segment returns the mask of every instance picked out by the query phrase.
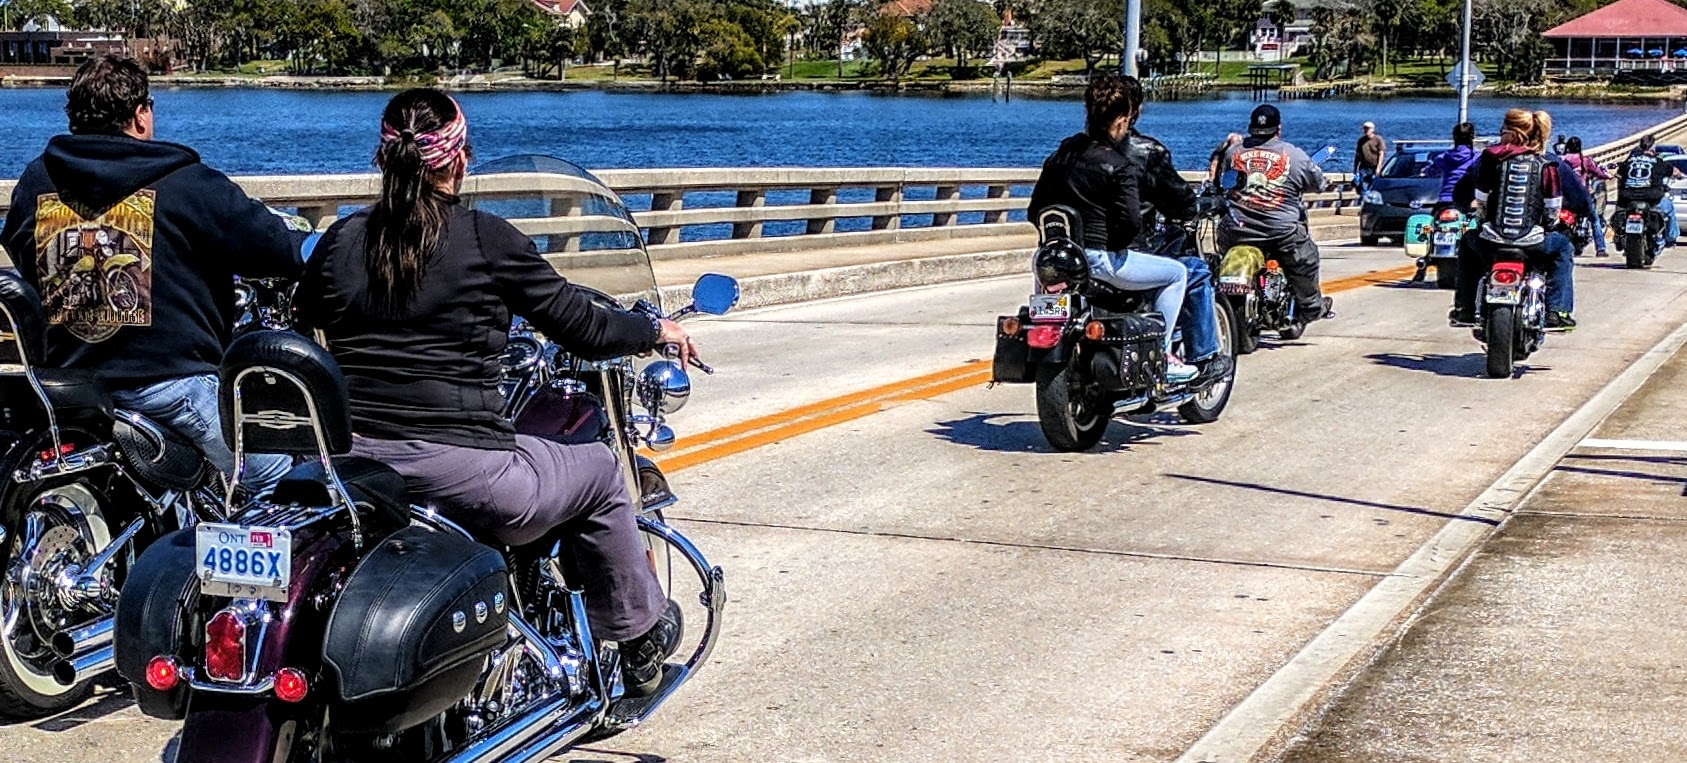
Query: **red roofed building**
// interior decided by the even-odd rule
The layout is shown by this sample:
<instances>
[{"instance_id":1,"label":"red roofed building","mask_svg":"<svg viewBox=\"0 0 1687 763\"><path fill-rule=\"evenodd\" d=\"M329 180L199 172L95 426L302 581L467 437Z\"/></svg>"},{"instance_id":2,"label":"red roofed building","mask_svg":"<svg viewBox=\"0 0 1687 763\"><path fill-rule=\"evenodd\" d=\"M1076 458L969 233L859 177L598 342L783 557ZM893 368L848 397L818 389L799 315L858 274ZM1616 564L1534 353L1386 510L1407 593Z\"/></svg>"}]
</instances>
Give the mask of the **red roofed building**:
<instances>
[{"instance_id":1,"label":"red roofed building","mask_svg":"<svg viewBox=\"0 0 1687 763\"><path fill-rule=\"evenodd\" d=\"M1668 0L1619 0L1545 32L1543 36L1555 51L1546 64L1548 73L1614 73L1628 71L1668 71L1687 68L1687 9Z\"/></svg>"},{"instance_id":2,"label":"red roofed building","mask_svg":"<svg viewBox=\"0 0 1687 763\"><path fill-rule=\"evenodd\" d=\"M532 0L539 8L556 17L565 25L577 28L583 26L591 15L591 11L584 0Z\"/></svg>"}]
</instances>

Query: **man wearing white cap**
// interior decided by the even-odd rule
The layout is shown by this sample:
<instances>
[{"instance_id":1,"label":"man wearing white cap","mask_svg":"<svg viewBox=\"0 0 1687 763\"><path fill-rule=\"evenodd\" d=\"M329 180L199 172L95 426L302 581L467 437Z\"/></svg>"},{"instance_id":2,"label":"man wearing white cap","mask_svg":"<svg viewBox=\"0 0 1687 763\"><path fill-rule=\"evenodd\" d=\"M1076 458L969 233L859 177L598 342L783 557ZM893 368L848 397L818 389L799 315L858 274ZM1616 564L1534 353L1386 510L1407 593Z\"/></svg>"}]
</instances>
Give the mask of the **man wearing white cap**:
<instances>
[{"instance_id":1,"label":"man wearing white cap","mask_svg":"<svg viewBox=\"0 0 1687 763\"><path fill-rule=\"evenodd\" d=\"M1357 143L1353 171L1357 190L1361 193L1369 189L1376 176L1381 170L1386 150L1384 139L1376 133L1374 122L1367 121L1362 124L1363 132Z\"/></svg>"}]
</instances>

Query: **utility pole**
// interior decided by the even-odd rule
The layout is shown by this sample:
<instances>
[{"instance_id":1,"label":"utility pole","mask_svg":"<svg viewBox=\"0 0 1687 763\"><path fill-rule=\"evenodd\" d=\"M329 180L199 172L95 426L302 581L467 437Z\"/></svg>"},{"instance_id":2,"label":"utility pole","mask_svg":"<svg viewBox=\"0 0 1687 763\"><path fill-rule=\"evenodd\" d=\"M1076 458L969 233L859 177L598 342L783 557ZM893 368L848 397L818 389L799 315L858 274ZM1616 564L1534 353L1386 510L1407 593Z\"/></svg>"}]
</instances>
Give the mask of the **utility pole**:
<instances>
[{"instance_id":1,"label":"utility pole","mask_svg":"<svg viewBox=\"0 0 1687 763\"><path fill-rule=\"evenodd\" d=\"M1459 94L1459 108L1458 123L1468 122L1468 109L1471 84L1474 80L1475 67L1471 57L1471 46L1472 10L1473 0L1464 0L1462 15L1460 79L1458 88Z\"/></svg>"},{"instance_id":2,"label":"utility pole","mask_svg":"<svg viewBox=\"0 0 1687 763\"><path fill-rule=\"evenodd\" d=\"M1121 61L1121 72L1127 76L1138 76L1138 56L1140 48L1141 13L1142 9L1141 0L1126 0L1124 24L1125 40L1125 45Z\"/></svg>"}]
</instances>

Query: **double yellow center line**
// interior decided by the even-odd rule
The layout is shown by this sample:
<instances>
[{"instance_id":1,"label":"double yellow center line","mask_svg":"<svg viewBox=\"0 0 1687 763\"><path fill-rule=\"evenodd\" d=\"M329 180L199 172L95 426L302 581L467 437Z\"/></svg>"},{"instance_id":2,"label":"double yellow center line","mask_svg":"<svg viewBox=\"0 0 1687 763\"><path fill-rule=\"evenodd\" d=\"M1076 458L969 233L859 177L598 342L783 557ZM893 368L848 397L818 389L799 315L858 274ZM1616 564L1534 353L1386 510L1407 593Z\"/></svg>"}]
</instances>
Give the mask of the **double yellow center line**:
<instances>
[{"instance_id":1,"label":"double yellow center line","mask_svg":"<svg viewBox=\"0 0 1687 763\"><path fill-rule=\"evenodd\" d=\"M877 413L898 405L930 398L987 383L991 375L990 362L972 361L961 366L825 400L708 431L680 440L674 449L658 456L659 464L669 473L706 463ZM1396 280L1415 273L1415 265L1324 282L1322 288L1327 295Z\"/></svg>"}]
</instances>

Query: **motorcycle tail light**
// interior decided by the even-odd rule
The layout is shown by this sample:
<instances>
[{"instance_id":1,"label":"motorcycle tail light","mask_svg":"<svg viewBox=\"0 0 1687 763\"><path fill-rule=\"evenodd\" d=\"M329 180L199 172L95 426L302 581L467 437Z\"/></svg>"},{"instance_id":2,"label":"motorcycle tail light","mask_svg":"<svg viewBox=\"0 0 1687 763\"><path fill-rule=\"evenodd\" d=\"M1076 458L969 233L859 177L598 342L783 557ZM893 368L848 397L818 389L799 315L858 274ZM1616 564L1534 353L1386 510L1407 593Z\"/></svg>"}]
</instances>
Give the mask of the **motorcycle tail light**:
<instances>
[{"instance_id":1,"label":"motorcycle tail light","mask_svg":"<svg viewBox=\"0 0 1687 763\"><path fill-rule=\"evenodd\" d=\"M1441 222L1456 222L1459 218L1459 213L1456 209L1450 208L1442 210L1438 215L1437 219Z\"/></svg>"},{"instance_id":2,"label":"motorcycle tail light","mask_svg":"<svg viewBox=\"0 0 1687 763\"><path fill-rule=\"evenodd\" d=\"M1640 221L1643 219L1641 214L1637 212L1628 215L1628 221Z\"/></svg>"},{"instance_id":3,"label":"motorcycle tail light","mask_svg":"<svg viewBox=\"0 0 1687 763\"><path fill-rule=\"evenodd\" d=\"M180 683L180 676L178 666L174 659L167 656L159 655L151 659L147 664L145 670L145 680L148 686L156 691L165 692L173 689Z\"/></svg>"},{"instance_id":4,"label":"motorcycle tail light","mask_svg":"<svg viewBox=\"0 0 1687 763\"><path fill-rule=\"evenodd\" d=\"M1022 326L1017 318L1010 317L1001 319L999 329L1004 336L1017 336L1020 332Z\"/></svg>"},{"instance_id":5,"label":"motorcycle tail light","mask_svg":"<svg viewBox=\"0 0 1687 763\"><path fill-rule=\"evenodd\" d=\"M1268 271L1276 271L1280 270L1280 265L1278 261L1274 260L1268 260L1265 264L1265 269Z\"/></svg>"},{"instance_id":6,"label":"motorcycle tail light","mask_svg":"<svg viewBox=\"0 0 1687 763\"><path fill-rule=\"evenodd\" d=\"M1561 222L1572 227L1576 224L1576 217L1574 213L1569 210L1560 210L1558 215Z\"/></svg>"},{"instance_id":7,"label":"motorcycle tail light","mask_svg":"<svg viewBox=\"0 0 1687 763\"><path fill-rule=\"evenodd\" d=\"M246 639L246 623L233 612L225 610L213 617L206 627L205 665L208 675L213 678L226 681L238 681L245 677Z\"/></svg>"},{"instance_id":8,"label":"motorcycle tail light","mask_svg":"<svg viewBox=\"0 0 1687 763\"><path fill-rule=\"evenodd\" d=\"M1491 276L1493 282L1498 285L1510 286L1516 284L1520 281L1520 275L1517 271L1505 269L1495 269Z\"/></svg>"},{"instance_id":9,"label":"motorcycle tail light","mask_svg":"<svg viewBox=\"0 0 1687 763\"><path fill-rule=\"evenodd\" d=\"M1049 349L1058 346L1063 327L1050 325L1051 326L1034 326L1027 332L1027 341L1029 346L1036 349Z\"/></svg>"},{"instance_id":10,"label":"motorcycle tail light","mask_svg":"<svg viewBox=\"0 0 1687 763\"><path fill-rule=\"evenodd\" d=\"M309 685L306 676L299 670L292 668L282 668L274 674L274 690L276 698L284 702L295 703L302 701L308 693Z\"/></svg>"},{"instance_id":11,"label":"motorcycle tail light","mask_svg":"<svg viewBox=\"0 0 1687 763\"><path fill-rule=\"evenodd\" d=\"M1105 326L1101 323L1097 321L1091 321L1085 325L1085 338L1092 341L1098 341L1106 336Z\"/></svg>"}]
</instances>

